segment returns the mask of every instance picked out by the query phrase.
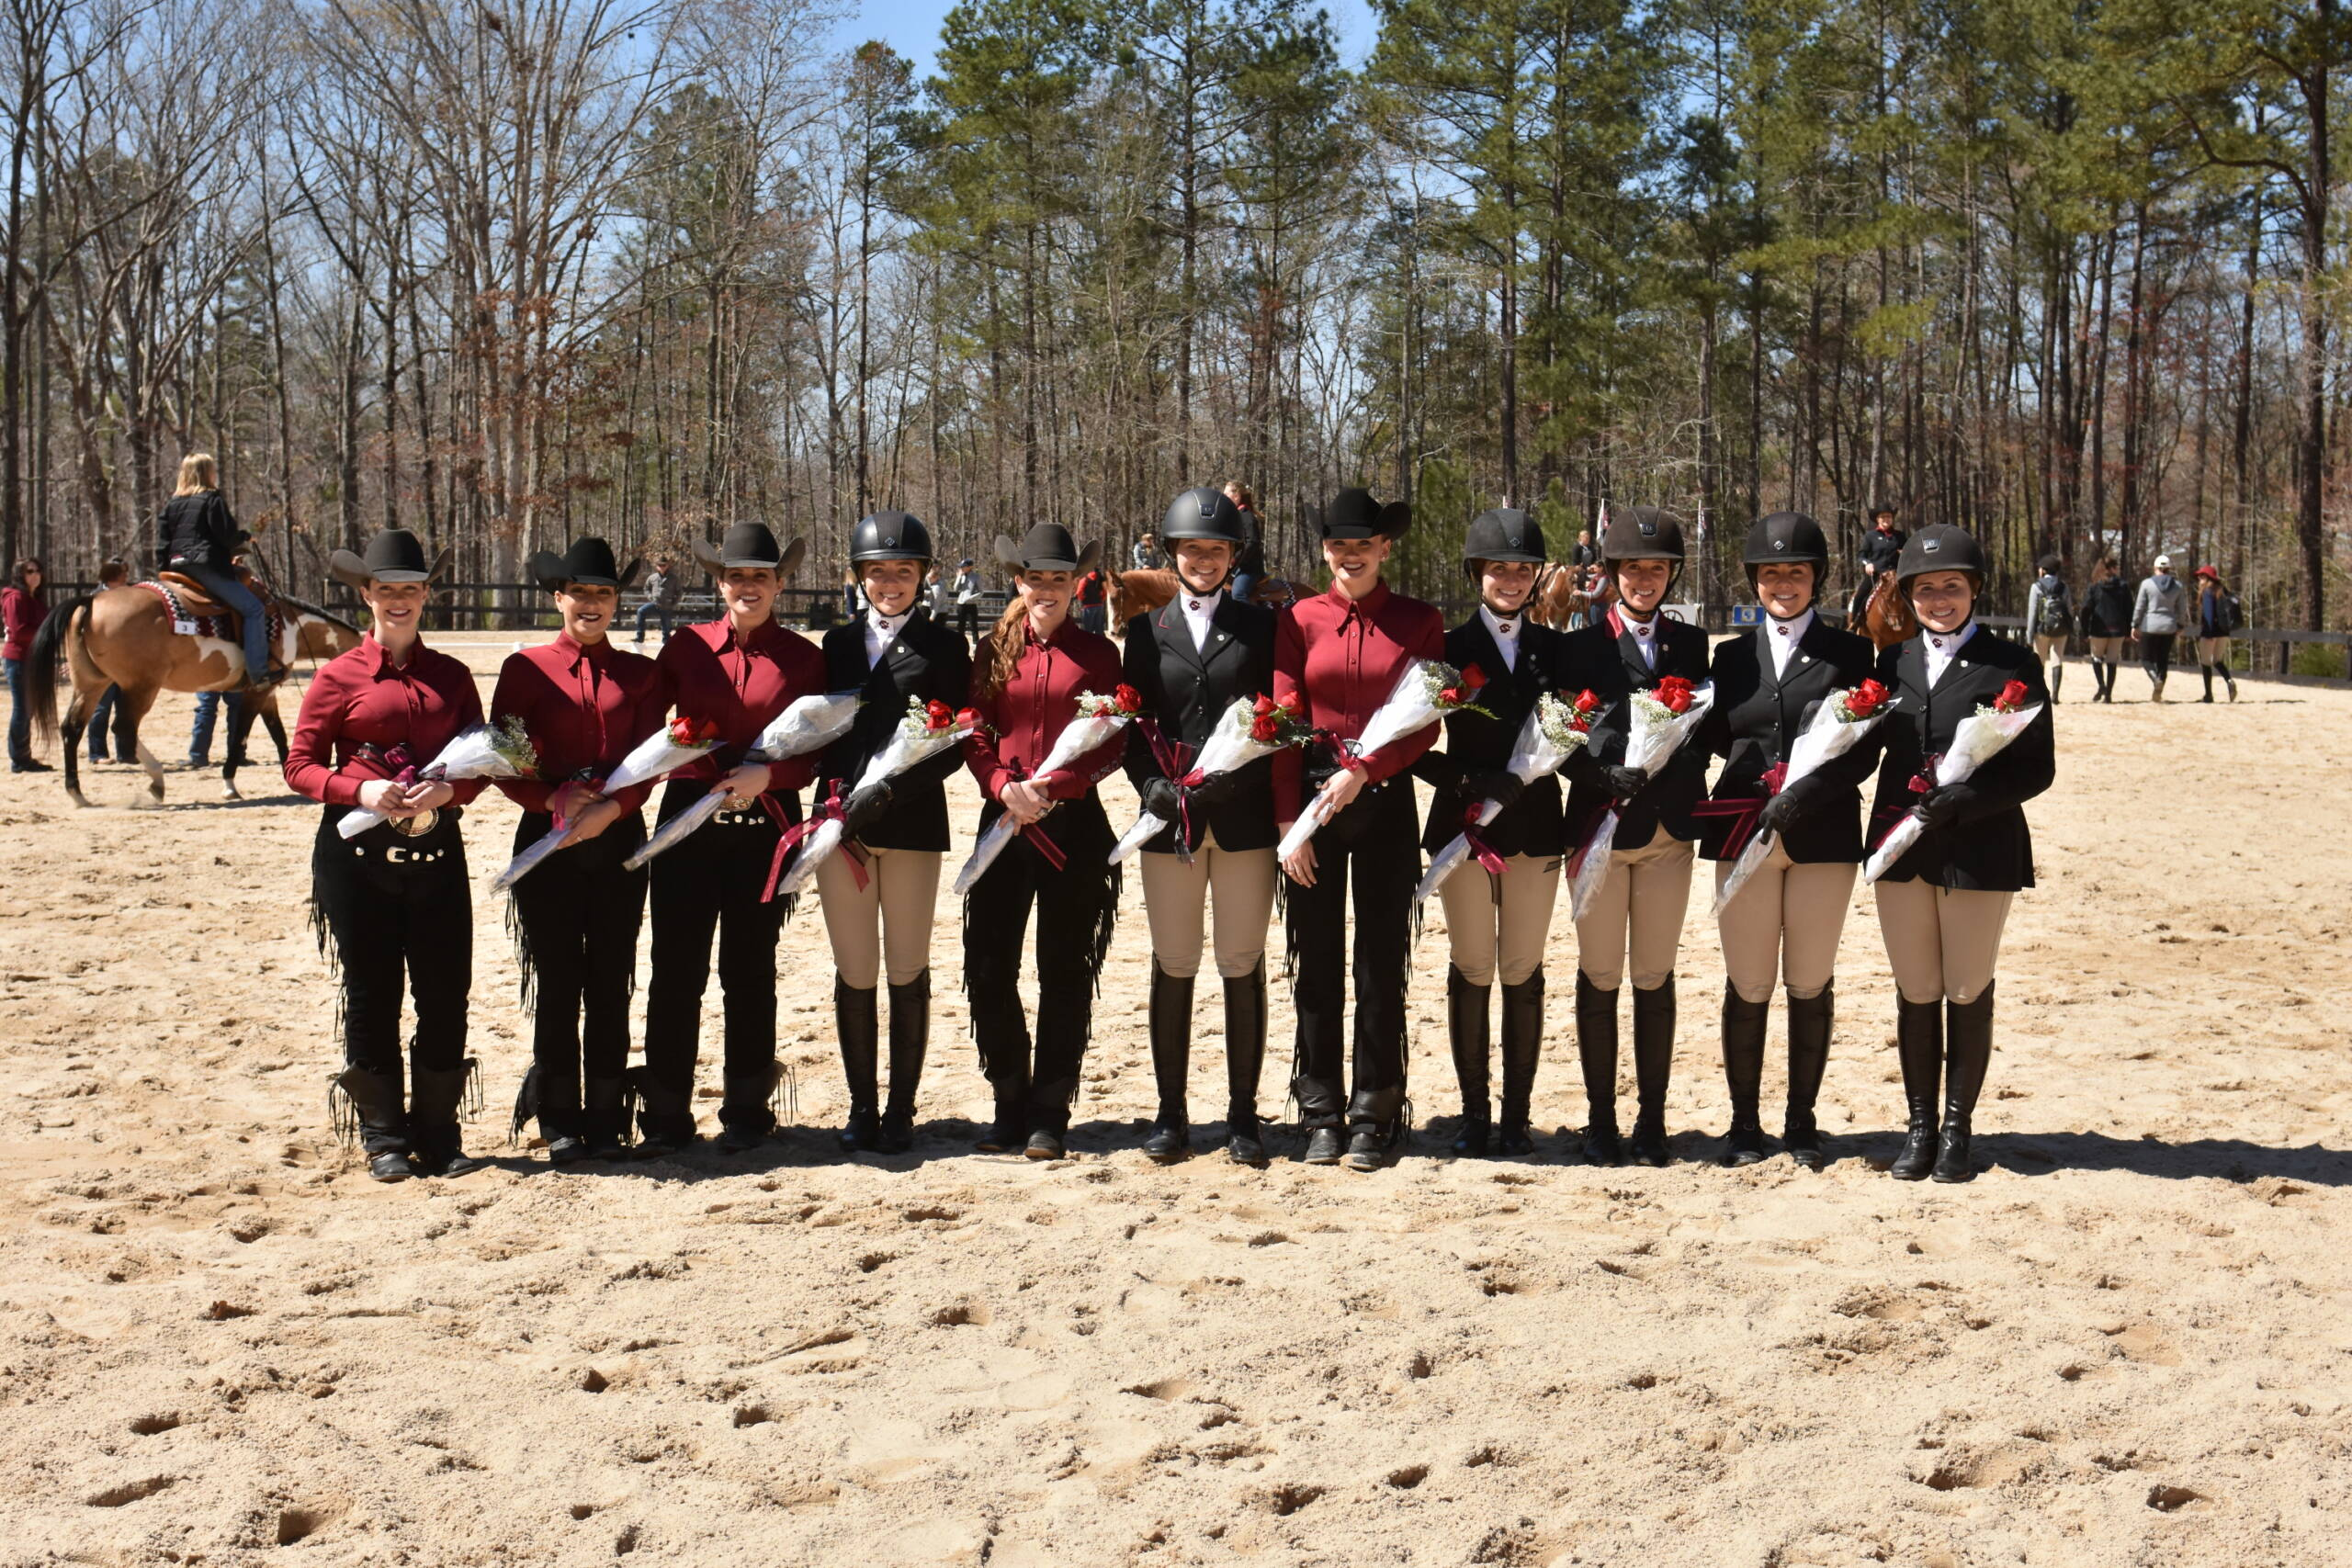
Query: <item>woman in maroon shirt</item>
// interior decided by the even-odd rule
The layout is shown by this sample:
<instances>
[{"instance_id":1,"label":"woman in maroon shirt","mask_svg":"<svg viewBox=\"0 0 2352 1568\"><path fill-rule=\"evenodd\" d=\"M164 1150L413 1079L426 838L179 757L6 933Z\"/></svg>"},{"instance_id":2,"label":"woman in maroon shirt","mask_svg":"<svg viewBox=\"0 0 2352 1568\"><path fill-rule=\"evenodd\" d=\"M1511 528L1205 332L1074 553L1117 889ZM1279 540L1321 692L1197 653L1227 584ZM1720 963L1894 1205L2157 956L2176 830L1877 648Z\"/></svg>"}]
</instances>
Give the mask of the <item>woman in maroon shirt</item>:
<instances>
[{"instance_id":1,"label":"woman in maroon shirt","mask_svg":"<svg viewBox=\"0 0 2352 1568\"><path fill-rule=\"evenodd\" d=\"M1411 894L1419 874L1419 824L1408 771L1438 737L1437 723L1365 757L1350 748L1414 659L1442 660L1445 627L1436 606L1394 593L1382 580L1380 566L1411 519L1405 503L1381 504L1361 488L1341 491L1318 521L1324 557L1333 577L1329 590L1282 610L1276 626L1273 696L1343 744L1283 751L1274 758L1275 816L1285 835L1314 790L1331 796L1338 809L1329 822L1285 862L1287 933L1293 965L1298 1071L1293 1087L1309 1138L1306 1161L1329 1165L1342 1160L1354 1170L1378 1170L1401 1140L1406 1097L1406 1017ZM1342 1115L1348 883L1353 881L1355 1020L1353 1092Z\"/></svg>"},{"instance_id":2,"label":"woman in maroon shirt","mask_svg":"<svg viewBox=\"0 0 2352 1568\"><path fill-rule=\"evenodd\" d=\"M464 1174L481 1164L463 1154L457 1114L473 1063L465 1055L473 918L458 816L482 786L481 780L403 782L394 775L428 765L451 739L483 717L472 676L461 661L425 648L418 633L430 582L449 556L428 567L423 544L407 529L377 534L362 558L336 550L328 563L333 575L359 592L373 618L368 638L320 669L306 694L284 768L290 787L325 805L313 852L313 909L322 951L331 936L341 974L345 1068L334 1082L354 1110L372 1177L381 1181ZM416 1015L405 1097L399 1027L404 968ZM335 826L355 807L378 811L389 819L346 840Z\"/></svg>"},{"instance_id":3,"label":"woman in maroon shirt","mask_svg":"<svg viewBox=\"0 0 2352 1568\"><path fill-rule=\"evenodd\" d=\"M679 716L717 727L718 746L670 778L658 814L665 821L707 794L725 792L730 798L705 827L652 862L650 897L652 938L639 1152L643 1158L674 1154L696 1136L691 1102L698 1052L698 1022L716 937L725 1013L719 1149L737 1154L758 1146L776 1124L771 1102L779 1072L775 1053L775 947L786 903L767 897L780 835L801 816L798 794L813 778L815 758L747 761L745 753L763 729L792 701L825 690L824 660L816 646L775 620L775 594L801 561L803 540L783 548L762 524L729 526L718 549L695 540L695 556L718 581L721 615L672 636L659 657L664 705L673 702Z\"/></svg>"},{"instance_id":4,"label":"woman in maroon shirt","mask_svg":"<svg viewBox=\"0 0 2352 1568\"><path fill-rule=\"evenodd\" d=\"M514 841L517 852L541 840L560 821L568 827L565 845L513 886L513 908L525 1002L533 1009L533 1064L515 1106L515 1128L536 1116L552 1164L623 1157L629 1003L648 875L623 863L646 837L641 809L651 785L633 785L607 797L598 785L636 745L661 727L664 706L654 660L616 648L608 637L622 592L636 576L640 562L621 572L607 542L592 536L575 542L565 555L535 554L530 572L553 597L562 626L553 640L506 659L492 703L492 722L518 721L535 743L537 776L498 781L498 787L525 808Z\"/></svg>"},{"instance_id":5,"label":"woman in maroon shirt","mask_svg":"<svg viewBox=\"0 0 2352 1568\"><path fill-rule=\"evenodd\" d=\"M1017 547L1000 537L998 559L1015 570L1015 597L975 657L970 699L986 725L965 742L968 763L982 794L981 832L1008 810L1024 829L967 895L965 916L965 980L974 1033L995 1099L994 1124L977 1145L984 1153L1021 1146L1033 1160L1061 1157L1091 1028L1091 1005L1114 920L1120 878L1106 858L1115 841L1094 786L1119 763L1123 737L1082 755L1067 770L1032 776L1076 711L1081 693L1112 694L1121 682L1121 657L1108 639L1080 628L1069 616L1075 580L1096 565L1100 542L1078 550L1066 528L1038 524ZM1037 911L1036 963L1040 994L1035 1057L1016 982L1032 903Z\"/></svg>"},{"instance_id":6,"label":"woman in maroon shirt","mask_svg":"<svg viewBox=\"0 0 2352 1568\"><path fill-rule=\"evenodd\" d=\"M30 716L25 682L32 679L52 679L48 671L32 669L28 663L30 647L48 613L45 598L45 571L40 559L28 558L16 561L7 585L0 590L0 659L4 659L11 705L7 743L13 773L49 772L49 765L36 761L30 750Z\"/></svg>"}]
</instances>

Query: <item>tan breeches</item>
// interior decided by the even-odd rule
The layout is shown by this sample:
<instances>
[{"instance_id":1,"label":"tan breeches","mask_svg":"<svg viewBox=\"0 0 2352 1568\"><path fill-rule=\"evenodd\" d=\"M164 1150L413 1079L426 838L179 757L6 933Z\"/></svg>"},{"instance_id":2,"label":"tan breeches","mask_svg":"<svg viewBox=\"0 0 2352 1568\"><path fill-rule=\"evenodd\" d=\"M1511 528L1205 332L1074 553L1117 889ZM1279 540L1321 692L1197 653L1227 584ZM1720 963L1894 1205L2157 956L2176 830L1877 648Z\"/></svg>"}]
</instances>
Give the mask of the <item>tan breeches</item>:
<instances>
[{"instance_id":1,"label":"tan breeches","mask_svg":"<svg viewBox=\"0 0 2352 1568\"><path fill-rule=\"evenodd\" d=\"M1672 838L1662 823L1649 844L1634 851L1613 851L1605 881L1587 915L1577 922L1579 969L1600 990L1615 990L1626 974L1629 945L1631 978L1636 990L1657 989L1672 975L1690 889L1693 850L1691 842Z\"/></svg>"},{"instance_id":2,"label":"tan breeches","mask_svg":"<svg viewBox=\"0 0 2352 1568\"><path fill-rule=\"evenodd\" d=\"M2231 639L2227 637L2199 637L2196 642L2197 659L2200 666L2225 666L2229 657Z\"/></svg>"},{"instance_id":3,"label":"tan breeches","mask_svg":"<svg viewBox=\"0 0 2352 1568\"><path fill-rule=\"evenodd\" d=\"M1262 959L1272 909L1277 866L1272 847L1238 852L1217 848L1213 832L1205 834L1189 866L1177 853L1144 852L1139 858L1151 948L1159 969L1174 979L1196 976L1204 944L1204 906L1213 902L1216 959L1219 976L1235 979L1251 974Z\"/></svg>"},{"instance_id":4,"label":"tan breeches","mask_svg":"<svg viewBox=\"0 0 2352 1568\"><path fill-rule=\"evenodd\" d=\"M1511 987L1524 982L1542 964L1561 876L1562 858L1517 855L1504 858L1505 874L1497 877L1472 857L1462 862L1437 890L1445 914L1453 964L1472 986L1486 987L1495 983L1498 961L1501 983Z\"/></svg>"},{"instance_id":5,"label":"tan breeches","mask_svg":"<svg viewBox=\"0 0 2352 1568\"><path fill-rule=\"evenodd\" d=\"M2036 658L2044 667L2046 682L2054 683L2063 670L2064 649L2067 638L2063 635L2037 634L2032 640Z\"/></svg>"},{"instance_id":6,"label":"tan breeches","mask_svg":"<svg viewBox=\"0 0 2352 1568\"><path fill-rule=\"evenodd\" d=\"M2005 922L2014 894L2007 892L1944 889L1923 880L1875 883L1877 911L1894 978L1903 998L1915 1004L1946 1000L1963 1005L1975 999L1994 977Z\"/></svg>"},{"instance_id":7,"label":"tan breeches","mask_svg":"<svg viewBox=\"0 0 2352 1568\"><path fill-rule=\"evenodd\" d=\"M2120 637L2095 637L2088 639L2089 651L2092 659L2111 663L2120 662L2124 655L2127 638Z\"/></svg>"},{"instance_id":8,"label":"tan breeches","mask_svg":"<svg viewBox=\"0 0 2352 1568\"><path fill-rule=\"evenodd\" d=\"M1779 970L1792 998L1816 998L1832 979L1838 943L1859 867L1848 863L1792 863L1783 845L1778 844L1718 918L1727 978L1743 1000L1755 1004L1770 1000ZM1736 863L1727 859L1715 863L1715 885L1719 891Z\"/></svg>"},{"instance_id":9,"label":"tan breeches","mask_svg":"<svg viewBox=\"0 0 2352 1568\"><path fill-rule=\"evenodd\" d=\"M847 853L831 853L815 874L834 962L840 976L854 988L871 989L876 987L886 954L890 985L910 984L929 966L933 915L943 852L900 849L868 849L865 888L858 888Z\"/></svg>"}]
</instances>

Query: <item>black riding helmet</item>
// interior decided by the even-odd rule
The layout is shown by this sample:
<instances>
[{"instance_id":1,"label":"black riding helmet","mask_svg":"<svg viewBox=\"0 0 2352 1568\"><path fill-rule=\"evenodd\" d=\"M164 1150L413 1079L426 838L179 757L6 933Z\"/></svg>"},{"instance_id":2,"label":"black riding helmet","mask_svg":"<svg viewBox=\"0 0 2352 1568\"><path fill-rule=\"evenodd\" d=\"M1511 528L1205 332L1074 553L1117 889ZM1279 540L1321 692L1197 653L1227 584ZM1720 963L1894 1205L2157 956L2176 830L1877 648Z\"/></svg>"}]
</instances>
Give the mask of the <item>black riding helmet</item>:
<instances>
[{"instance_id":1,"label":"black riding helmet","mask_svg":"<svg viewBox=\"0 0 2352 1568\"><path fill-rule=\"evenodd\" d=\"M1539 524L1525 511L1505 507L1482 513L1467 526L1462 547L1462 563L1465 575L1476 584L1479 577L1478 564L1483 561L1529 563L1541 567L1547 559Z\"/></svg>"},{"instance_id":2,"label":"black riding helmet","mask_svg":"<svg viewBox=\"0 0 2352 1568\"><path fill-rule=\"evenodd\" d=\"M1204 486L1186 489L1170 503L1159 534L1164 542L1190 539L1227 542L1238 548L1246 542L1239 513L1232 500L1218 490Z\"/></svg>"},{"instance_id":3,"label":"black riding helmet","mask_svg":"<svg viewBox=\"0 0 2352 1568\"><path fill-rule=\"evenodd\" d=\"M1602 529L1600 549L1604 567L1614 582L1616 567L1622 562L1643 559L1662 559L1677 563L1659 604L1673 592L1685 556L1680 520L1660 507L1643 505L1611 510Z\"/></svg>"},{"instance_id":4,"label":"black riding helmet","mask_svg":"<svg viewBox=\"0 0 2352 1568\"><path fill-rule=\"evenodd\" d=\"M932 540L925 524L911 514L901 511L883 511L869 515L856 524L852 535L850 558L853 565L876 560L914 559L929 564L934 555Z\"/></svg>"},{"instance_id":5,"label":"black riding helmet","mask_svg":"<svg viewBox=\"0 0 2352 1568\"><path fill-rule=\"evenodd\" d=\"M1973 592L1981 595L1987 569L1980 544L1969 532L1955 525L1938 524L1926 526L1914 533L1902 548L1895 572L1898 587L1906 587L1910 580L1932 571L1957 570L1968 574Z\"/></svg>"},{"instance_id":6,"label":"black riding helmet","mask_svg":"<svg viewBox=\"0 0 2352 1568\"><path fill-rule=\"evenodd\" d=\"M1757 590L1758 567L1776 562L1811 564L1815 570L1812 598L1817 602L1828 563L1828 547L1826 535L1815 520L1802 513L1782 510L1758 518L1748 527L1742 560L1752 592Z\"/></svg>"}]
</instances>

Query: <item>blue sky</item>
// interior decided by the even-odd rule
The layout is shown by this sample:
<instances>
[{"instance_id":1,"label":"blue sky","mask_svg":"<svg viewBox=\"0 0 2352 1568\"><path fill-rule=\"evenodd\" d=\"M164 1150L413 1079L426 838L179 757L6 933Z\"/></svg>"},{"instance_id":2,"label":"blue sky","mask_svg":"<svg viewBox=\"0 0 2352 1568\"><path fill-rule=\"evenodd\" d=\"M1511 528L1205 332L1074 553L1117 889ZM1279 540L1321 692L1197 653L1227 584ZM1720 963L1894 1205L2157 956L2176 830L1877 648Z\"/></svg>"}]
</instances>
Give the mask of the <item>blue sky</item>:
<instances>
[{"instance_id":1,"label":"blue sky","mask_svg":"<svg viewBox=\"0 0 2352 1568\"><path fill-rule=\"evenodd\" d=\"M928 74L941 20L951 7L955 0L865 0L836 28L836 39L843 50L877 36L916 62L919 78ZM1367 0L1322 0L1332 16L1339 36L1342 59L1351 65L1360 62L1372 42L1374 27Z\"/></svg>"}]
</instances>

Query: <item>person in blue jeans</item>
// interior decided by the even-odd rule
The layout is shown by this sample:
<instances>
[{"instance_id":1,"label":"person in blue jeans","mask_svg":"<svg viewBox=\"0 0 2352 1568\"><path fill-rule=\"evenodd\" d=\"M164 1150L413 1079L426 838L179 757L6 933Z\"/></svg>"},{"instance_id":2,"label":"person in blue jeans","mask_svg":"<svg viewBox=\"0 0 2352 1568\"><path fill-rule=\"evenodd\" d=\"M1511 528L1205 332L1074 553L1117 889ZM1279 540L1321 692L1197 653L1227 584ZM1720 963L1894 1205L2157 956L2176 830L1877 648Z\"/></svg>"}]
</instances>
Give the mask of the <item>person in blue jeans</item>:
<instances>
[{"instance_id":1,"label":"person in blue jeans","mask_svg":"<svg viewBox=\"0 0 2352 1568\"><path fill-rule=\"evenodd\" d=\"M234 559L241 533L219 489L217 460L209 453L192 453L182 459L175 493L160 514L158 559L198 582L208 593L241 616L246 682L254 688L267 687L284 675L284 667L272 664L266 612L261 600L235 575Z\"/></svg>"},{"instance_id":2,"label":"person in blue jeans","mask_svg":"<svg viewBox=\"0 0 2352 1568\"><path fill-rule=\"evenodd\" d=\"M209 766L209 752L223 704L223 694L217 691L198 694L192 724L187 765L191 767ZM243 724L243 698L241 693L225 694L229 733L233 738ZM240 752L236 760L241 766L248 762L250 759ZM124 755L123 761L134 761L135 756Z\"/></svg>"},{"instance_id":3,"label":"person in blue jeans","mask_svg":"<svg viewBox=\"0 0 2352 1568\"><path fill-rule=\"evenodd\" d=\"M119 706L119 688L110 683L98 699L88 720L87 743L89 760L94 763L109 761L108 735ZM104 592L126 586L129 579L129 566L119 558L109 558L100 568L100 590ZM118 748L126 762L135 760L128 745Z\"/></svg>"},{"instance_id":4,"label":"person in blue jeans","mask_svg":"<svg viewBox=\"0 0 2352 1568\"><path fill-rule=\"evenodd\" d=\"M34 671L28 665L31 645L48 612L45 596L46 571L40 559L28 557L16 561L6 587L0 587L0 658L4 658L11 707L8 728L8 747L11 771L17 773L49 772L51 768L32 756L30 711L28 705L28 681L47 677L46 671Z\"/></svg>"}]
</instances>

